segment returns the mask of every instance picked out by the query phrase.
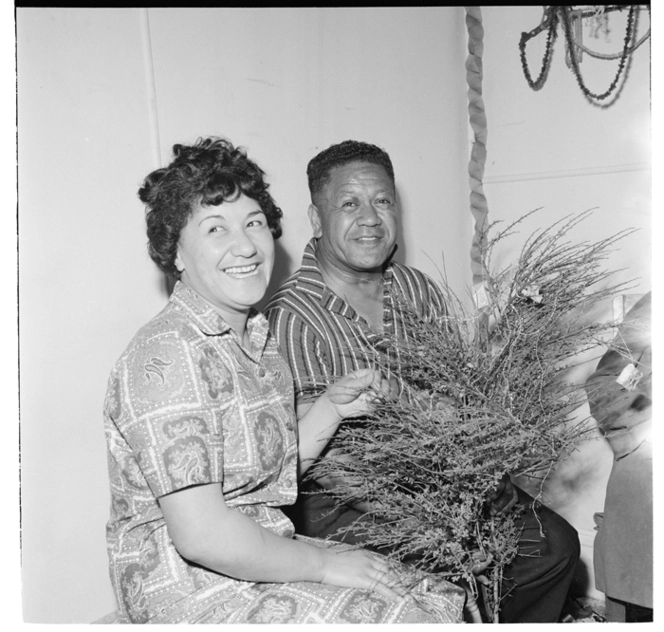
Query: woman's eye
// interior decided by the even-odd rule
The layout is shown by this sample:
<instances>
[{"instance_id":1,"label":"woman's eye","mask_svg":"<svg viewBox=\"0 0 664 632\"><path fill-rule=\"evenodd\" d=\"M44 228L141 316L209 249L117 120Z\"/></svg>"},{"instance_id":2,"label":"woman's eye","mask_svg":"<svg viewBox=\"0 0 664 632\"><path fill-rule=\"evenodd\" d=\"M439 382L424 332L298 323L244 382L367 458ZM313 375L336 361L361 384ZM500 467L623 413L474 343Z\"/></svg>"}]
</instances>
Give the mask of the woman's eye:
<instances>
[{"instance_id":1,"label":"woman's eye","mask_svg":"<svg viewBox=\"0 0 664 632\"><path fill-rule=\"evenodd\" d=\"M223 230L224 230L222 226L214 226L209 229L210 234L211 233L215 233L220 232Z\"/></svg>"}]
</instances>

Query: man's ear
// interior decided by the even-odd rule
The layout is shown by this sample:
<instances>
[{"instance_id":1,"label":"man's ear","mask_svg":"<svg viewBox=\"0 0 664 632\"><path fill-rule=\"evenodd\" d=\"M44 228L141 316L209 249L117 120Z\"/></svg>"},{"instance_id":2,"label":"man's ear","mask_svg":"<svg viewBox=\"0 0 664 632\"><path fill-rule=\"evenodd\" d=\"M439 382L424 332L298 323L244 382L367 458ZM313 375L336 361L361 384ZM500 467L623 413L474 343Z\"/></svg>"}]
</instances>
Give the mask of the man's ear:
<instances>
[{"instance_id":1,"label":"man's ear","mask_svg":"<svg viewBox=\"0 0 664 632\"><path fill-rule=\"evenodd\" d=\"M313 230L313 234L315 238L319 238L322 236L322 232L320 216L320 211L314 204L310 204L308 208L308 216Z\"/></svg>"}]
</instances>

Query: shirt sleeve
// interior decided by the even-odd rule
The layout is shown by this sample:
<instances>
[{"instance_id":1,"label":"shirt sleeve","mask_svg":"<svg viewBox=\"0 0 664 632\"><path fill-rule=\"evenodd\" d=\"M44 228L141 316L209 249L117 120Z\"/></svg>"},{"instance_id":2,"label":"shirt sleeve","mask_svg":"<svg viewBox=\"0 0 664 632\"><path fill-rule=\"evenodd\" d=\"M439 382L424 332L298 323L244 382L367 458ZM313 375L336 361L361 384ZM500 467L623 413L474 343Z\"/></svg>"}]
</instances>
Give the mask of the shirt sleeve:
<instances>
[{"instance_id":1,"label":"shirt sleeve","mask_svg":"<svg viewBox=\"0 0 664 632\"><path fill-rule=\"evenodd\" d=\"M135 345L121 359L109 388L115 389L112 407L106 412L122 435L130 448L121 467L135 470L130 478L136 481L143 479L156 497L191 486L223 481L223 447L221 421L225 406L210 406L204 394L201 372L206 370L205 359L195 359L193 348L176 334L157 336ZM223 372L224 367L216 366L216 372ZM229 398L233 393L225 393Z\"/></svg>"},{"instance_id":2,"label":"shirt sleeve","mask_svg":"<svg viewBox=\"0 0 664 632\"><path fill-rule=\"evenodd\" d=\"M638 423L641 419L636 415L652 405L652 361L651 338L650 293L648 293L630 310L624 321L618 328L618 334L611 347L601 358L594 373L586 381L585 387L591 414L605 431L617 425L624 429L629 428L632 423ZM638 379L627 387L627 379L619 379L625 370L630 370Z\"/></svg>"}]
</instances>

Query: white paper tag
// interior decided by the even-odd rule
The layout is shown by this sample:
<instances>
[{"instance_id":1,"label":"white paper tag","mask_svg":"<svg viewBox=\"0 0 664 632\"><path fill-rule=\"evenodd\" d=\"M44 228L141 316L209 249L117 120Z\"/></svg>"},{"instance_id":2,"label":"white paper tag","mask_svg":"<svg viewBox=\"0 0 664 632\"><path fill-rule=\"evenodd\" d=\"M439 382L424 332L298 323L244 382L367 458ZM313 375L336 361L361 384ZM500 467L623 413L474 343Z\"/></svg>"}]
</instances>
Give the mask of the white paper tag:
<instances>
[{"instance_id":1,"label":"white paper tag","mask_svg":"<svg viewBox=\"0 0 664 632\"><path fill-rule=\"evenodd\" d=\"M543 299L539 292L540 286L536 284L532 284L527 286L521 290L521 295L532 300L536 303L541 303Z\"/></svg>"},{"instance_id":2,"label":"white paper tag","mask_svg":"<svg viewBox=\"0 0 664 632\"><path fill-rule=\"evenodd\" d=\"M481 309L489 305L489 297L486 288L484 284L479 285L475 291L474 296L475 302L478 309Z\"/></svg>"},{"instance_id":3,"label":"white paper tag","mask_svg":"<svg viewBox=\"0 0 664 632\"><path fill-rule=\"evenodd\" d=\"M616 380L621 386L627 390L631 391L635 389L638 383L643 376L643 374L636 368L634 364L629 364L625 366Z\"/></svg>"}]
</instances>

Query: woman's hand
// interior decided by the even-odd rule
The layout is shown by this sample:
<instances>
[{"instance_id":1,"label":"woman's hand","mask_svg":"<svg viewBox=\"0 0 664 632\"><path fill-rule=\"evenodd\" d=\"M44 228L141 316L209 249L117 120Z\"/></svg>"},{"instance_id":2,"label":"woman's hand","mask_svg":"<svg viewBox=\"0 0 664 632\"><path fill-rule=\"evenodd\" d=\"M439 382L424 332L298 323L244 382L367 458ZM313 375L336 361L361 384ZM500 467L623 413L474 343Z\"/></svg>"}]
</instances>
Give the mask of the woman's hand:
<instances>
[{"instance_id":1,"label":"woman's hand","mask_svg":"<svg viewBox=\"0 0 664 632\"><path fill-rule=\"evenodd\" d=\"M380 371L368 368L364 368L350 373L329 386L324 395L333 406L341 419L357 417L370 413L375 398L388 396L390 392L389 382L383 377Z\"/></svg>"},{"instance_id":2,"label":"woman's hand","mask_svg":"<svg viewBox=\"0 0 664 632\"><path fill-rule=\"evenodd\" d=\"M389 599L395 600L400 602L410 598L406 588L395 574L391 572L387 558L379 554L360 549L341 551L327 550L321 583L342 587L372 590Z\"/></svg>"}]
</instances>

